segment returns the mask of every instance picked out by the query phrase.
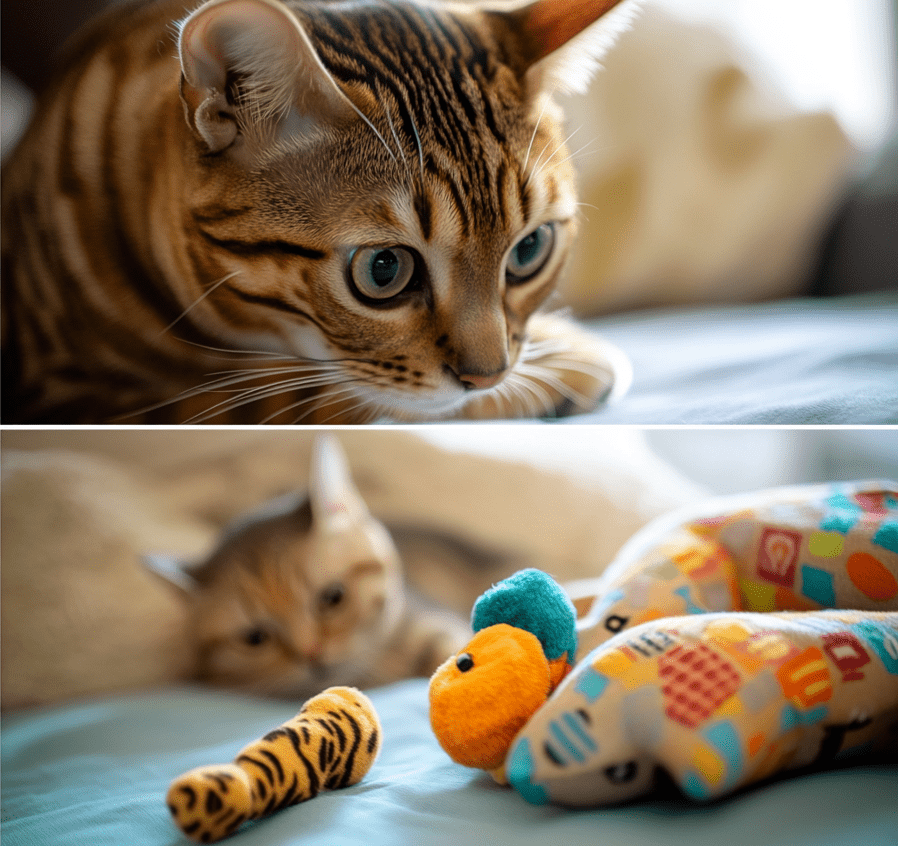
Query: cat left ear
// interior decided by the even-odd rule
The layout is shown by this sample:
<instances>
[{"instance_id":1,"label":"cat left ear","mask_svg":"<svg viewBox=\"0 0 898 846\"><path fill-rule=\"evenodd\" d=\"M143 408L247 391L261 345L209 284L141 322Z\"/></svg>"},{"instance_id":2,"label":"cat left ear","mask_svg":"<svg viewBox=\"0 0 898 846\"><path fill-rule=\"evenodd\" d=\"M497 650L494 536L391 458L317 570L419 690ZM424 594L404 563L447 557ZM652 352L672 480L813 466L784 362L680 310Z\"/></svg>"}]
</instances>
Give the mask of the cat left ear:
<instances>
[{"instance_id":1,"label":"cat left ear","mask_svg":"<svg viewBox=\"0 0 898 846\"><path fill-rule=\"evenodd\" d=\"M532 0L526 4L506 13L512 28L517 32L522 44L524 62L527 69L526 78L533 94L540 92L551 93L556 90L567 92L581 92L585 91L602 58L615 42L620 33L628 28L637 11L640 0Z\"/></svg>"},{"instance_id":2,"label":"cat left ear","mask_svg":"<svg viewBox=\"0 0 898 846\"><path fill-rule=\"evenodd\" d=\"M318 527L345 526L346 522L357 522L369 517L369 511L353 481L345 454L335 437L328 435L319 435L314 442L310 470L310 501L314 522Z\"/></svg>"},{"instance_id":3,"label":"cat left ear","mask_svg":"<svg viewBox=\"0 0 898 846\"><path fill-rule=\"evenodd\" d=\"M313 135L318 122L344 118L353 112L346 97L321 62L308 36L290 9L278 0L208 0L180 24L178 47L182 70L181 93L190 125L213 153L225 150L246 134L269 137L281 127L296 134Z\"/></svg>"}]
</instances>

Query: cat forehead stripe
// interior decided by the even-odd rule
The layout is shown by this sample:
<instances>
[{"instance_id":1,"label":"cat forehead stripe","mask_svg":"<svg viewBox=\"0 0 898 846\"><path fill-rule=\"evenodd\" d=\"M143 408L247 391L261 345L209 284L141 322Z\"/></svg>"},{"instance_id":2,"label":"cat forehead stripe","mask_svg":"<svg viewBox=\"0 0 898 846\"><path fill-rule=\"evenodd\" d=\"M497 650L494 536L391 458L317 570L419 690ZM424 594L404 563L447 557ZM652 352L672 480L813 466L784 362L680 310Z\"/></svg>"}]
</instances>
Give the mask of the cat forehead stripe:
<instances>
[{"instance_id":1,"label":"cat forehead stripe","mask_svg":"<svg viewBox=\"0 0 898 846\"><path fill-rule=\"evenodd\" d=\"M453 194L464 197L465 213L484 225L493 225L501 202L497 159L511 132L519 128L522 115L521 91L510 72L497 82L503 57L495 44L485 45L473 27L459 17L439 10L407 4L374 4L337 8L298 9L327 68L342 84L364 86L382 106L386 137L391 122L404 141L403 155L411 162L421 155L426 172L451 171L457 187ZM501 101L491 89L494 84L503 88ZM434 156L442 150L446 160L442 167ZM427 142L425 152L418 152L422 134ZM377 122L382 117L371 113L368 117ZM396 121L389 116L388 110L396 112Z\"/></svg>"}]
</instances>

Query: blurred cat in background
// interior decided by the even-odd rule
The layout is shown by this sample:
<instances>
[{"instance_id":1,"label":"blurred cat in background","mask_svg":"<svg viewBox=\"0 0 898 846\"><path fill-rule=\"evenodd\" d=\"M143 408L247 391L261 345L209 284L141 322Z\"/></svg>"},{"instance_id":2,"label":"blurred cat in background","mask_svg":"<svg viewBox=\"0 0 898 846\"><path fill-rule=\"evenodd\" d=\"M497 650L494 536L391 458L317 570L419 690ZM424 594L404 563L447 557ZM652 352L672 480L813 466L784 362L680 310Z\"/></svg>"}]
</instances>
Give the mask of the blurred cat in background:
<instances>
[{"instance_id":1,"label":"blurred cat in background","mask_svg":"<svg viewBox=\"0 0 898 846\"><path fill-rule=\"evenodd\" d=\"M430 673L470 635L464 618L474 600L488 585L524 565L515 556L468 546L464 540L417 527L387 527L372 516L352 480L344 454L333 437L317 438L311 463L308 494L291 494L272 501L228 526L214 551L196 568L172 570L163 558L149 556L148 565L180 583L189 594L198 646L197 678L218 686L277 696L306 696L334 684L370 686ZM456 609L444 607L439 586L448 578L463 586Z\"/></svg>"}]
</instances>

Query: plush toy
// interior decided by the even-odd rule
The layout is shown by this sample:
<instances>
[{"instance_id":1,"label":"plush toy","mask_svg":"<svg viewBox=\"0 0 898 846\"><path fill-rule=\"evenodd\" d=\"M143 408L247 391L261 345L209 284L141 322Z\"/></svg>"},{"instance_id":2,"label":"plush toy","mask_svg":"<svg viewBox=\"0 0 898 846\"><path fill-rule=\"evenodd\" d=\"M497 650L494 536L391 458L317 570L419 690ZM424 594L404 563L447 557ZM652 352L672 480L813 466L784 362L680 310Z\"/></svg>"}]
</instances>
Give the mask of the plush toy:
<instances>
[{"instance_id":1,"label":"plush toy","mask_svg":"<svg viewBox=\"0 0 898 846\"><path fill-rule=\"evenodd\" d=\"M858 483L787 489L721 502L701 517L661 519L638 534L597 582L593 607L578 625L578 663L545 703L536 707L512 743L505 764L507 779L529 802L589 806L628 800L651 789L657 767L665 769L688 797L699 800L715 798L789 768L826 763L839 754L876 747L898 749L898 601L898 487L890 483ZM516 695L508 669L496 697Z\"/></svg>"},{"instance_id":2,"label":"plush toy","mask_svg":"<svg viewBox=\"0 0 898 846\"><path fill-rule=\"evenodd\" d=\"M288 806L313 798L320 790L344 787L358 783L374 763L380 747L381 731L378 717L370 700L357 689L346 687L332 687L307 701L298 715L241 750L232 763L195 768L173 781L167 795L167 803L176 823L187 836L199 842L207 843L219 840L233 833L246 821L267 816Z\"/></svg>"},{"instance_id":3,"label":"plush toy","mask_svg":"<svg viewBox=\"0 0 898 846\"><path fill-rule=\"evenodd\" d=\"M641 625L616 636L581 662L557 695L534 715L513 744L506 766L509 781L528 802L588 806L620 802L650 791L656 766L665 769L688 797L698 800L714 799L787 768L827 763L840 752L878 743L898 748L898 613L826 612L798 614L717 614L671 618Z\"/></svg>"},{"instance_id":4,"label":"plush toy","mask_svg":"<svg viewBox=\"0 0 898 846\"><path fill-rule=\"evenodd\" d=\"M453 760L464 765L489 771L498 782L505 783L503 764L511 742L533 713L571 669L576 646L576 614L571 600L554 580L539 570L530 569L521 571L496 585L479 598L472 612L473 638L464 648L437 669L430 682L430 718L437 739Z\"/></svg>"}]
</instances>

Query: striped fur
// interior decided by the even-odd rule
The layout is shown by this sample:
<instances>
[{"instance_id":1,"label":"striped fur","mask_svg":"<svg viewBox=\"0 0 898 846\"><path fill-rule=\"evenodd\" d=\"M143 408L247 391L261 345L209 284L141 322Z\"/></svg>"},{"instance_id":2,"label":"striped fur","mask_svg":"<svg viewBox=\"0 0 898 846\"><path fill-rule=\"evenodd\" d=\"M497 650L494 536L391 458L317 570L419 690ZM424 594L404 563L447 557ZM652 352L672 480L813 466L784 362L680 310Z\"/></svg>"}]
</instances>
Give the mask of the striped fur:
<instances>
[{"instance_id":1,"label":"striped fur","mask_svg":"<svg viewBox=\"0 0 898 846\"><path fill-rule=\"evenodd\" d=\"M558 112L549 96L560 71L605 49L584 39L596 18L618 0L540 0L513 12L436 2L213 0L185 18L183 0L118 3L71 44L63 70L42 99L27 133L3 170L3 422L80 423L360 423L385 416L397 420L568 413L592 408L621 383L621 357L562 318L537 313L554 289L576 227L575 179ZM364 296L354 280L371 275L364 249L401 251L412 267L407 284L385 300ZM508 262L536 238L550 244L544 260L526 277L514 276ZM609 25L619 28L627 8L610 12Z\"/></svg>"},{"instance_id":2,"label":"striped fur","mask_svg":"<svg viewBox=\"0 0 898 846\"><path fill-rule=\"evenodd\" d=\"M332 687L307 701L298 715L241 750L231 764L198 767L175 779L168 790L166 801L176 824L189 838L202 843L214 842L236 832L245 821L261 818L314 797L322 790L342 788L358 783L371 768L379 752L382 732L377 714L370 700L357 689L345 687Z\"/></svg>"}]
</instances>

